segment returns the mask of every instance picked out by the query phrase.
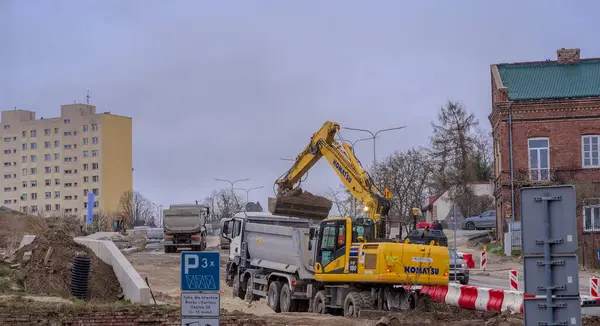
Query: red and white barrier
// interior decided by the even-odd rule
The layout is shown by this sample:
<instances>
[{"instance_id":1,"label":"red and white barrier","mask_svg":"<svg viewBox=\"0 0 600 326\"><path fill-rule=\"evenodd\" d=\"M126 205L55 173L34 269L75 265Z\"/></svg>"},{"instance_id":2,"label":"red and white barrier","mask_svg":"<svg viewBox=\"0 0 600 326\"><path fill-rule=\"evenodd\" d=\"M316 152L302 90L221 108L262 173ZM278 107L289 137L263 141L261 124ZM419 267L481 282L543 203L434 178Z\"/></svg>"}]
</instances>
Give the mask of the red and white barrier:
<instances>
[{"instance_id":1,"label":"red and white barrier","mask_svg":"<svg viewBox=\"0 0 600 326\"><path fill-rule=\"evenodd\" d=\"M590 296L596 298L600 297L599 292L599 279L595 277L591 277L593 278L590 278Z\"/></svg>"},{"instance_id":2,"label":"red and white barrier","mask_svg":"<svg viewBox=\"0 0 600 326\"><path fill-rule=\"evenodd\" d=\"M519 273L515 270L510 270L509 275L509 284L511 291L519 291L518 274Z\"/></svg>"},{"instance_id":3,"label":"red and white barrier","mask_svg":"<svg viewBox=\"0 0 600 326\"><path fill-rule=\"evenodd\" d=\"M481 252L480 257L480 269L484 271L485 271L487 264L487 253L485 249Z\"/></svg>"}]
</instances>

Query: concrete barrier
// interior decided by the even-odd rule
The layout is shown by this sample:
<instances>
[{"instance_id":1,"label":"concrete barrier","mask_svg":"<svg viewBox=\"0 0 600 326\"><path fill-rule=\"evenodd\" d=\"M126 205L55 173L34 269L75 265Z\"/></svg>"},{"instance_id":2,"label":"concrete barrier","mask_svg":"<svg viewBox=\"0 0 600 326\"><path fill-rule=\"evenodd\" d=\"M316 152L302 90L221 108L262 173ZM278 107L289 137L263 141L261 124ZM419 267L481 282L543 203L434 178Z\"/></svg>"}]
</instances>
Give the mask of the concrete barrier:
<instances>
[{"instance_id":1,"label":"concrete barrier","mask_svg":"<svg viewBox=\"0 0 600 326\"><path fill-rule=\"evenodd\" d=\"M84 245L92 250L96 255L100 259L111 266L123 290L124 296L133 303L149 304L151 300L150 290L148 286L139 274L112 241L90 239L83 237L73 238L78 243ZM25 235L19 247L32 243L36 236L29 235Z\"/></svg>"}]
</instances>

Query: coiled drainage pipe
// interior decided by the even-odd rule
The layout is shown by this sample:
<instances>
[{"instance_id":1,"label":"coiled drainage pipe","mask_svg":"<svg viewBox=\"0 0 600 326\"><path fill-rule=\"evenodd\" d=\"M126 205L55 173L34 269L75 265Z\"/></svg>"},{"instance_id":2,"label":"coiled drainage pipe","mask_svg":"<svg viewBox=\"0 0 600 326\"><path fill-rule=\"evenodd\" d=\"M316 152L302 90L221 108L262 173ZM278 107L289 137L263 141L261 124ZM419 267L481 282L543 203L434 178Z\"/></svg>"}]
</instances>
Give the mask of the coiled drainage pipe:
<instances>
[{"instance_id":1,"label":"coiled drainage pipe","mask_svg":"<svg viewBox=\"0 0 600 326\"><path fill-rule=\"evenodd\" d=\"M71 287L71 291L72 295L78 299L83 300L87 300L88 296L88 288L91 265L91 259L87 257L75 257L72 270Z\"/></svg>"}]
</instances>

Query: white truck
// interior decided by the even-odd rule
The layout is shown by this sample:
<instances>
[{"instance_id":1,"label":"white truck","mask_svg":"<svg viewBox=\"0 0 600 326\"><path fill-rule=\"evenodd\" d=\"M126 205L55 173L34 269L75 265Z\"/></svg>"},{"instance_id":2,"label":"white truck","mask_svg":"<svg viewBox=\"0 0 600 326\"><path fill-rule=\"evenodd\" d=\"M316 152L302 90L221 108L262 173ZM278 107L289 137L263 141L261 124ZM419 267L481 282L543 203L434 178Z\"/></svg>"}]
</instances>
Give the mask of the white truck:
<instances>
[{"instance_id":1,"label":"white truck","mask_svg":"<svg viewBox=\"0 0 600 326\"><path fill-rule=\"evenodd\" d=\"M233 288L233 295L251 302L262 297L267 297L268 305L276 312L308 312L312 297L310 284L314 283L314 255L313 251L314 243L310 238L311 221L299 218L276 216L269 213L255 212L240 212L224 222L223 230L231 230L222 236L230 239L229 259L226 272L226 283Z\"/></svg>"},{"instance_id":2,"label":"white truck","mask_svg":"<svg viewBox=\"0 0 600 326\"><path fill-rule=\"evenodd\" d=\"M206 221L210 213L209 207L197 204L176 204L163 211L164 247L165 253L174 253L179 249L189 248L193 251L201 251L206 249L207 245L207 238Z\"/></svg>"}]
</instances>

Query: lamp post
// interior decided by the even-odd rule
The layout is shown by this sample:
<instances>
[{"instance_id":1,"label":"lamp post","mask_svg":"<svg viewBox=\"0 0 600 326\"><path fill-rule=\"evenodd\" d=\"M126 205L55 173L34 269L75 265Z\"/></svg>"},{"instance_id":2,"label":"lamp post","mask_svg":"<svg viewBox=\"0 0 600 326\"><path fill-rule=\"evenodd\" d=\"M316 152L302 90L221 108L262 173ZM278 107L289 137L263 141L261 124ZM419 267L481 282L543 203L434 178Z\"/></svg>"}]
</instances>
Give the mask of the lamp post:
<instances>
[{"instance_id":1,"label":"lamp post","mask_svg":"<svg viewBox=\"0 0 600 326\"><path fill-rule=\"evenodd\" d=\"M249 181L250 179L248 178L240 179L232 181L231 180L215 178L216 181L227 182L231 185L231 188L232 194L236 203L237 206L238 204L237 199L234 192L234 187L235 183L245 181Z\"/></svg>"},{"instance_id":2,"label":"lamp post","mask_svg":"<svg viewBox=\"0 0 600 326\"><path fill-rule=\"evenodd\" d=\"M246 192L246 206L244 207L244 211L246 211L246 207L249 201L249 192L253 190L265 188L262 186L258 186L260 187L247 188L249 189L243 188L233 188L236 190L241 190Z\"/></svg>"},{"instance_id":3,"label":"lamp post","mask_svg":"<svg viewBox=\"0 0 600 326\"><path fill-rule=\"evenodd\" d=\"M295 161L295 159L284 158L280 158L280 160L287 161Z\"/></svg>"},{"instance_id":4,"label":"lamp post","mask_svg":"<svg viewBox=\"0 0 600 326\"><path fill-rule=\"evenodd\" d=\"M343 129L357 131L361 131L369 133L371 137L365 139L372 139L373 141L373 165L375 168L376 164L376 141L377 135L383 132L397 130L399 130L407 127L405 126L399 126L401 127L388 128L379 130L375 132L366 129L354 128L346 127L342 127ZM355 142L361 141L363 139L360 139Z\"/></svg>"}]
</instances>

